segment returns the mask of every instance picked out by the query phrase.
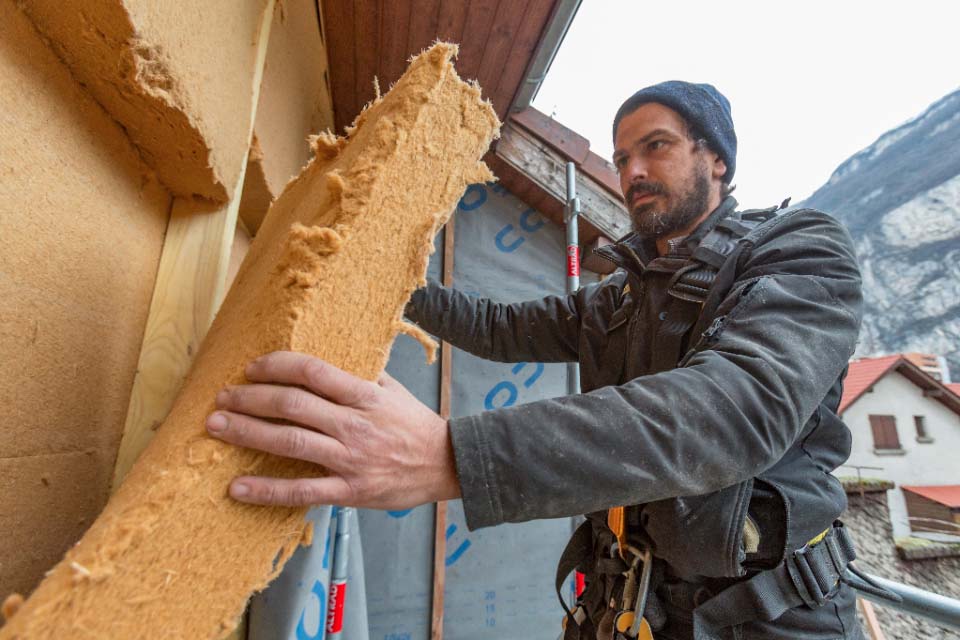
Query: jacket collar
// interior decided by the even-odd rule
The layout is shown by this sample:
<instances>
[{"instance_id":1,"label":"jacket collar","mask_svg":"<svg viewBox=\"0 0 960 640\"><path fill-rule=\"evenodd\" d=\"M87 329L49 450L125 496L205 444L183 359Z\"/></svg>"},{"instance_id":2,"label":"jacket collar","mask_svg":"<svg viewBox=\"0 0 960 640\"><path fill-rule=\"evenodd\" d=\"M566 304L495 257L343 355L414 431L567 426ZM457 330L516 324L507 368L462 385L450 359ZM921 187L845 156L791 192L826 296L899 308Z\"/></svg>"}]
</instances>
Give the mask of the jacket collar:
<instances>
[{"instance_id":1,"label":"jacket collar","mask_svg":"<svg viewBox=\"0 0 960 640\"><path fill-rule=\"evenodd\" d=\"M659 257L653 239L641 236L634 232L630 232L613 244L595 249L594 253L633 273L639 274L643 272L648 264ZM739 204L733 196L728 195L721 202L719 206L684 239L681 246L691 253L695 250L705 236L722 220L734 212Z\"/></svg>"}]
</instances>

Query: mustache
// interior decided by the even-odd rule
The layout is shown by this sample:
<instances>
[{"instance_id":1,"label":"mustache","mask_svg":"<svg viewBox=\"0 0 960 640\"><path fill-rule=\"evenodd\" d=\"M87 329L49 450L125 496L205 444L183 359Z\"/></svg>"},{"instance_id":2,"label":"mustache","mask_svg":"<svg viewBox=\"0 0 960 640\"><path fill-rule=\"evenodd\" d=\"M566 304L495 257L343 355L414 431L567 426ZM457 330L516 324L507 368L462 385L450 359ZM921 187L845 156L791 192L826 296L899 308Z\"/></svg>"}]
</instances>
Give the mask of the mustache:
<instances>
[{"instance_id":1,"label":"mustache","mask_svg":"<svg viewBox=\"0 0 960 640\"><path fill-rule=\"evenodd\" d=\"M656 195L663 195L667 193L666 187L662 183L643 181L639 181L632 183L628 190L627 197L627 202L630 202L636 195L640 194L645 195L649 194Z\"/></svg>"}]
</instances>

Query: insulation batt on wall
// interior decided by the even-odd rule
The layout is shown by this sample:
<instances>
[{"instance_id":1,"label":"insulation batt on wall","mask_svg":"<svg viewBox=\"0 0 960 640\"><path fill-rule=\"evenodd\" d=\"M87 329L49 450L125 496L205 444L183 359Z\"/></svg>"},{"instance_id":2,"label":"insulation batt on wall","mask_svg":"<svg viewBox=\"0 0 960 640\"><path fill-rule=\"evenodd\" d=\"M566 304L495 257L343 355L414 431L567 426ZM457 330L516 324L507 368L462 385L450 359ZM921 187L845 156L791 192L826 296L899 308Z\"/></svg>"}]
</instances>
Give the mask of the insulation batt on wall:
<instances>
[{"instance_id":1,"label":"insulation batt on wall","mask_svg":"<svg viewBox=\"0 0 960 640\"><path fill-rule=\"evenodd\" d=\"M12 0L0 1L0 357L5 375L0 378L0 596L12 591L29 592L103 509L129 398L170 209L170 194L156 181L119 125L85 92Z\"/></svg>"},{"instance_id":2,"label":"insulation batt on wall","mask_svg":"<svg viewBox=\"0 0 960 640\"><path fill-rule=\"evenodd\" d=\"M375 379L384 368L392 341L402 328L401 314L408 297L423 279L434 235L450 214L467 184L493 178L480 159L500 126L491 106L481 100L479 87L461 82L451 64L457 47L439 43L413 60L409 69L389 93L363 111L346 139L324 134L315 139L315 157L273 204L207 337L169 417L96 522L0 632L0 640L70 637L80 628L93 637L182 638L219 638L233 629L251 592L262 589L281 568L303 537L305 509L255 507L234 502L225 495L229 480L242 473L287 477L323 473L317 467L226 445L205 435L204 419L214 408L215 393L227 384L242 383L245 364L264 353L282 348L311 353L366 379Z\"/></svg>"},{"instance_id":3,"label":"insulation batt on wall","mask_svg":"<svg viewBox=\"0 0 960 640\"><path fill-rule=\"evenodd\" d=\"M255 62L257 33L267 4L264 0L204 0L198 3L175 0L19 0L19 5L86 89L122 126L161 181L175 196L198 196L218 202L226 201L241 169L248 142L247 121L237 116L237 105L248 104L253 91L248 80Z\"/></svg>"}]
</instances>

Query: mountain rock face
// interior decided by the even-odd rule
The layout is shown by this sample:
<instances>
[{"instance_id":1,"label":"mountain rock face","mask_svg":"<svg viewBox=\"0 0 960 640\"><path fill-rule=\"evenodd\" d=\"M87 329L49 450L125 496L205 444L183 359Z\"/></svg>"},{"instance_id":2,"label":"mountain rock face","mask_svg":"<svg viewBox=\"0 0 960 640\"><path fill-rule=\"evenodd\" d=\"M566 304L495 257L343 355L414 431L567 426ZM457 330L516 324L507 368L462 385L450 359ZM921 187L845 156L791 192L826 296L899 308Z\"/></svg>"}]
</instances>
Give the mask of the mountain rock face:
<instances>
[{"instance_id":1,"label":"mountain rock face","mask_svg":"<svg viewBox=\"0 0 960 640\"><path fill-rule=\"evenodd\" d=\"M960 375L960 89L939 100L918 117L889 132L839 166L828 181L802 204L833 214L848 227L853 237L864 277L865 315L857 355L917 351L946 356L955 379Z\"/></svg>"}]
</instances>

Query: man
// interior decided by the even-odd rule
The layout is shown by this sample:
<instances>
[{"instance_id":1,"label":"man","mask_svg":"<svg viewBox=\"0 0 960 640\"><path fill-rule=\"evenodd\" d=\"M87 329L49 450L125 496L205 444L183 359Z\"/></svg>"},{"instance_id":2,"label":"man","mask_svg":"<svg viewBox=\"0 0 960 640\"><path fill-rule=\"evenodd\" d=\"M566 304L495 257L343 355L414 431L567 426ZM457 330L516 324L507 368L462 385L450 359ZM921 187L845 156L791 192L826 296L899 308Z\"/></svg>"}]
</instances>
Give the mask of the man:
<instances>
[{"instance_id":1,"label":"man","mask_svg":"<svg viewBox=\"0 0 960 640\"><path fill-rule=\"evenodd\" d=\"M845 507L845 493L830 472L848 457L851 436L836 414L845 366L854 349L860 318L860 278L849 236L834 219L813 210L738 212L729 186L735 172L736 140L728 101L712 86L670 81L641 90L625 102L614 120L615 163L635 231L602 254L620 267L613 275L574 294L506 306L432 285L415 293L407 314L429 331L478 356L501 361L579 361L584 393L444 422L386 375L376 384L359 380L311 357L290 353L270 354L249 365L250 384L223 391L209 425L213 434L233 443L317 462L332 470L329 478L291 480L239 477L230 488L238 500L268 504L340 504L396 509L462 496L469 527L590 513L562 557L559 581L576 566L588 575L578 612L567 617L567 638L608 638L629 625L632 608L643 610L642 560L653 553L646 616L661 638L860 638L852 590L841 578L854 552L837 518ZM291 426L277 426L261 418L281 419Z\"/></svg>"}]
</instances>

